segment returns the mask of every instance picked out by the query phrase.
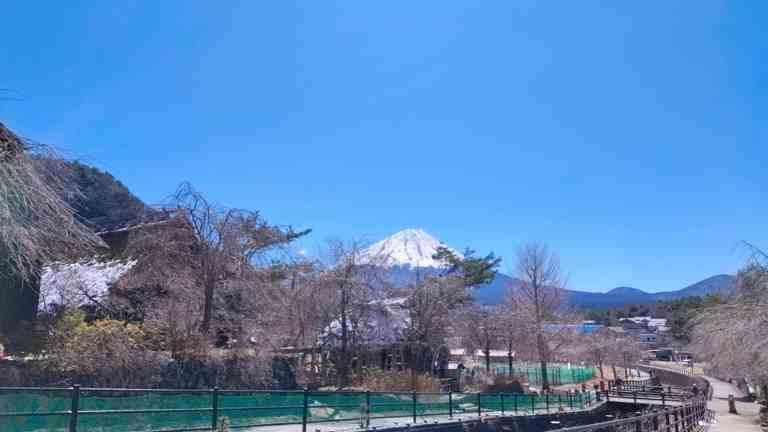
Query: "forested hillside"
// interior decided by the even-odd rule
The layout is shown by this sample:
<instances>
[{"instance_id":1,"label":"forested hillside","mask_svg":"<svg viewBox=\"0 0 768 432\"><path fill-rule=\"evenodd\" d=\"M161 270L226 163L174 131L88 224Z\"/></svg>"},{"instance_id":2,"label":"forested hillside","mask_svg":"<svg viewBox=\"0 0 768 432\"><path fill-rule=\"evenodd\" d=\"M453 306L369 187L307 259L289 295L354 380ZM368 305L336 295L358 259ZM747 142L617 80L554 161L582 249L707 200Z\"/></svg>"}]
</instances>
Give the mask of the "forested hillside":
<instances>
[{"instance_id":1,"label":"forested hillside","mask_svg":"<svg viewBox=\"0 0 768 432\"><path fill-rule=\"evenodd\" d=\"M66 199L82 223L97 232L114 229L139 220L151 210L126 187L109 173L76 161L68 161L63 163L49 159L41 158L42 162L46 164L55 163L61 164L65 172L63 177L77 189L79 193L67 195Z\"/></svg>"}]
</instances>

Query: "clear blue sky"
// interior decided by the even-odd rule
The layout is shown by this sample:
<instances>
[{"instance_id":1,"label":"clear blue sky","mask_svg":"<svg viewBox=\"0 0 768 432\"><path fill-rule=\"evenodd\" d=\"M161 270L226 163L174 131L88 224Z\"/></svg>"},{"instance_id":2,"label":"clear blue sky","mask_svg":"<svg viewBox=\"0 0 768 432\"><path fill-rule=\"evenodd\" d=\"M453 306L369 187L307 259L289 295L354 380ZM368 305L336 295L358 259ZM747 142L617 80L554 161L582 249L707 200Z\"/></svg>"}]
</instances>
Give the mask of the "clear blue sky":
<instances>
[{"instance_id":1,"label":"clear blue sky","mask_svg":"<svg viewBox=\"0 0 768 432\"><path fill-rule=\"evenodd\" d=\"M114 174L147 203L158 202L186 179L223 205L261 210L272 222L315 229L302 246L312 249L329 237L378 239L406 227L422 227L453 246L495 252L512 261L517 244L540 239L559 252L574 289L603 290L626 284L651 291L679 288L713 274L735 271L745 258L741 239L768 247L768 133L768 2L692 1L688 2L522 1L291 2L283 0L228 2L15 2L4 4L0 41L0 119L23 135L50 144Z\"/></svg>"}]
</instances>

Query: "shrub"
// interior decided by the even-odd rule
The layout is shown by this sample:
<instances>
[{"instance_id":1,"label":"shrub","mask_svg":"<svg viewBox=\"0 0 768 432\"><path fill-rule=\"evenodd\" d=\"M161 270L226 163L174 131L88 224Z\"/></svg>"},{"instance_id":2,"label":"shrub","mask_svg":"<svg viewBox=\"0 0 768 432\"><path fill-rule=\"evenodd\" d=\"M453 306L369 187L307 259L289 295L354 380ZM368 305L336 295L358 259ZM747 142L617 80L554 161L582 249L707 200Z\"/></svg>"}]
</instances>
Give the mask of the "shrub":
<instances>
[{"instance_id":1,"label":"shrub","mask_svg":"<svg viewBox=\"0 0 768 432\"><path fill-rule=\"evenodd\" d=\"M78 311L65 314L55 327L46 364L48 369L69 378L68 380L82 384L109 387L128 387L136 385L149 386L159 378L156 373L161 367L163 360L161 353L148 349L153 336L141 326L115 320L98 320L89 325L84 321L84 313Z\"/></svg>"},{"instance_id":2,"label":"shrub","mask_svg":"<svg viewBox=\"0 0 768 432\"><path fill-rule=\"evenodd\" d=\"M405 391L428 392L440 392L440 380L428 374L420 374L415 376L415 387L414 384L414 378L410 371L386 371L376 368L365 370L360 377L358 385L366 390L378 392L394 392Z\"/></svg>"},{"instance_id":3,"label":"shrub","mask_svg":"<svg viewBox=\"0 0 768 432\"><path fill-rule=\"evenodd\" d=\"M481 386L480 391L484 393L524 393L523 387L519 380L515 378L510 379L508 376L497 376L493 377L492 382Z\"/></svg>"}]
</instances>

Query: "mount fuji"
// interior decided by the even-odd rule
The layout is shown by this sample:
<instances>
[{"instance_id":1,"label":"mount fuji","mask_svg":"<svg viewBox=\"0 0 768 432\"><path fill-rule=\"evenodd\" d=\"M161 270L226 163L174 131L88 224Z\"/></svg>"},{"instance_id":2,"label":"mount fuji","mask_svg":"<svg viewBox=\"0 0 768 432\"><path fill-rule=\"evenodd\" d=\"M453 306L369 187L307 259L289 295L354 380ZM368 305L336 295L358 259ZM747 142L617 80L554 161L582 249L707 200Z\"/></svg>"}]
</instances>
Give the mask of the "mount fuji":
<instances>
[{"instance_id":1,"label":"mount fuji","mask_svg":"<svg viewBox=\"0 0 768 432\"><path fill-rule=\"evenodd\" d=\"M399 285L415 280L417 274L437 274L445 269L444 264L432 258L439 247L446 247L458 254L458 252L422 229L410 228L398 232L370 246L362 251L362 259L370 264L386 267L391 276L392 281ZM629 287L619 287L606 292L591 292L567 290L568 301L574 306L589 308L605 308L622 306L626 304L649 304L697 295L702 296L709 293L720 293L727 294L733 291L735 284L735 277L731 275L716 275L679 290L652 293ZM497 273L495 279L490 283L472 287L472 295L478 303L490 305L503 303L508 289L517 279L502 273Z\"/></svg>"},{"instance_id":2,"label":"mount fuji","mask_svg":"<svg viewBox=\"0 0 768 432\"><path fill-rule=\"evenodd\" d=\"M433 258L439 247L447 248L459 256L463 255L428 233L422 229L414 228L409 228L398 232L374 244L362 251L363 262L387 267L391 280L397 284L405 284L416 279L416 274L437 274L445 269L445 264ZM503 302L507 288L515 279L498 272L493 282L473 287L472 292L475 300L483 304L497 304Z\"/></svg>"},{"instance_id":3,"label":"mount fuji","mask_svg":"<svg viewBox=\"0 0 768 432\"><path fill-rule=\"evenodd\" d=\"M426 268L441 269L445 265L433 258L439 247L449 247L445 244L421 229L408 228L398 232L387 238L374 244L362 251L363 260L372 263L376 261L387 267L407 266L414 268ZM459 253L451 249L455 253Z\"/></svg>"}]
</instances>

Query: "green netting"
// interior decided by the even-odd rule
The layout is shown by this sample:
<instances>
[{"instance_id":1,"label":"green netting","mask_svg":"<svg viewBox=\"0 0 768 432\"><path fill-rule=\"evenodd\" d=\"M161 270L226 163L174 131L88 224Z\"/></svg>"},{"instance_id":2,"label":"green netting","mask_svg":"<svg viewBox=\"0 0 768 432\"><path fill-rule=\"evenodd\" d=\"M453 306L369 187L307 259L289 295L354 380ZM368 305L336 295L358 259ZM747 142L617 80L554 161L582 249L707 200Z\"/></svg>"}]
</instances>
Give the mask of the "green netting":
<instances>
[{"instance_id":1,"label":"green netting","mask_svg":"<svg viewBox=\"0 0 768 432\"><path fill-rule=\"evenodd\" d=\"M280 392L269 393L259 392L221 392L219 396L219 416L228 418L231 426L259 425L277 423L297 423L302 421L303 413L303 394L298 393ZM308 410L308 416L312 414L313 410ZM208 414L208 424L210 424L210 414Z\"/></svg>"},{"instance_id":2,"label":"green netting","mask_svg":"<svg viewBox=\"0 0 768 432\"><path fill-rule=\"evenodd\" d=\"M417 394L415 406L412 393L311 393L307 394L307 421L311 423L337 421L360 421L366 413L366 400L370 401L370 418L401 417L412 418L415 410L417 417L453 414L477 415L479 403L481 412L506 412L531 413L557 410L561 406L579 408L594 400L594 394L550 395L548 404L546 396L503 394ZM161 430L201 427L210 427L212 414L212 392L194 392L130 393L118 391L81 391L78 430L92 432L119 432ZM219 396L219 418L227 417L231 426L237 426L302 423L304 394L300 392L274 392L220 391ZM53 416L28 416L0 417L0 432L64 432L68 430L71 392L67 390L4 393L0 388L0 413L40 413L61 411L66 413ZM200 410L189 412L121 413L103 413L114 410L147 410L151 409L182 410Z\"/></svg>"},{"instance_id":3,"label":"green netting","mask_svg":"<svg viewBox=\"0 0 768 432\"><path fill-rule=\"evenodd\" d=\"M44 391L15 394L0 394L0 412L4 413L17 412L30 412L37 413L46 412L69 411L71 406L70 391ZM0 417L0 431L40 431L63 432L67 431L69 423L69 414L53 416L34 416Z\"/></svg>"},{"instance_id":4,"label":"green netting","mask_svg":"<svg viewBox=\"0 0 768 432\"><path fill-rule=\"evenodd\" d=\"M371 394L371 418L400 417L405 417L412 416L413 408L413 404L412 395L406 394L396 394L398 393L384 394L379 393L377 394ZM418 408L418 399L417 401L417 410Z\"/></svg>"},{"instance_id":5,"label":"green netting","mask_svg":"<svg viewBox=\"0 0 768 432\"><path fill-rule=\"evenodd\" d=\"M552 365L547 368L547 374L549 382L556 385L565 384L573 384L588 381L596 377L597 372L595 368L587 367L560 365ZM526 377L531 384L541 384L542 380L542 371L540 366L529 364L520 364L513 367L514 375L522 375ZM492 364L491 368L496 375L505 375L509 374L509 366L506 364ZM484 366L478 366L472 369L477 372L481 372L485 370Z\"/></svg>"},{"instance_id":6,"label":"green netting","mask_svg":"<svg viewBox=\"0 0 768 432\"><path fill-rule=\"evenodd\" d=\"M417 416L440 415L444 415L450 412L449 402L450 400L449 396L444 394L429 394L425 395L417 395Z\"/></svg>"},{"instance_id":7,"label":"green netting","mask_svg":"<svg viewBox=\"0 0 768 432\"><path fill-rule=\"evenodd\" d=\"M80 397L80 411L128 410L171 409L200 409L206 411L196 412L172 413L131 413L109 414L80 414L78 420L78 427L82 430L115 431L124 430L124 425L131 424L139 426L138 430L151 430L153 425L157 425L156 429L166 429L186 427L204 427L211 424L211 415L209 410L212 405L212 396L207 393L180 394L176 393L141 393L137 394L117 392L107 393L96 393L83 391Z\"/></svg>"}]
</instances>

